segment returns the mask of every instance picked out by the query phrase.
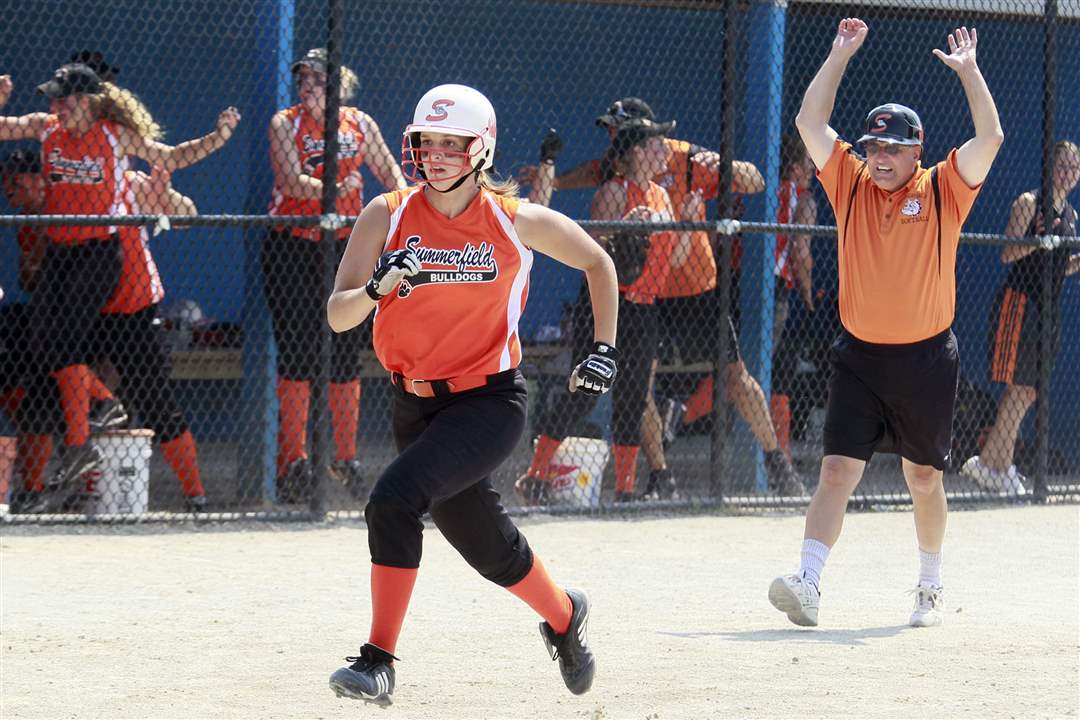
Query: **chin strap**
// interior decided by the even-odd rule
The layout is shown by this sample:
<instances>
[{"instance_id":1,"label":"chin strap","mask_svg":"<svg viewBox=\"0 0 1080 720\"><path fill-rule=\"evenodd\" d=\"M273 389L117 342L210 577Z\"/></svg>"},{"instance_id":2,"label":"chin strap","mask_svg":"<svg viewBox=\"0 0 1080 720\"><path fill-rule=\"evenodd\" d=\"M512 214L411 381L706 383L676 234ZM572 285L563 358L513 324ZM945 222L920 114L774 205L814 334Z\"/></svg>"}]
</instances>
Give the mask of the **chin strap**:
<instances>
[{"instance_id":1,"label":"chin strap","mask_svg":"<svg viewBox=\"0 0 1080 720\"><path fill-rule=\"evenodd\" d=\"M472 172L463 175L450 187L444 190L440 190L432 185L430 180L427 181L427 185L433 190L442 194L450 193L458 188L467 180L472 177L476 177L478 178L481 172L480 165L482 164L482 160Z\"/></svg>"}]
</instances>

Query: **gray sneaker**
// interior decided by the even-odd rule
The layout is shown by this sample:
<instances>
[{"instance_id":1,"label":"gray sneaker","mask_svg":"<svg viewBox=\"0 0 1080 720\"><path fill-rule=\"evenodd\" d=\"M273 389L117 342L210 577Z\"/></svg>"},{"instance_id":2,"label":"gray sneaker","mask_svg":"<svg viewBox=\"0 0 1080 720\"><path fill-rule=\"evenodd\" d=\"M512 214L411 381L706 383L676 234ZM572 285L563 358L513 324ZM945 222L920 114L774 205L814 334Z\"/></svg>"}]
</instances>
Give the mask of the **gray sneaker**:
<instances>
[{"instance_id":1,"label":"gray sneaker","mask_svg":"<svg viewBox=\"0 0 1080 720\"><path fill-rule=\"evenodd\" d=\"M345 658L351 665L340 668L331 675L329 685L338 697L347 697L388 707L392 702L392 695L395 685L395 670L391 663L399 658L374 645L367 643L361 648L360 655Z\"/></svg>"},{"instance_id":2,"label":"gray sneaker","mask_svg":"<svg viewBox=\"0 0 1080 720\"><path fill-rule=\"evenodd\" d=\"M914 608L909 621L911 627L933 627L941 624L943 619L943 612L944 603L942 587L921 584L912 591L916 596Z\"/></svg>"}]
</instances>

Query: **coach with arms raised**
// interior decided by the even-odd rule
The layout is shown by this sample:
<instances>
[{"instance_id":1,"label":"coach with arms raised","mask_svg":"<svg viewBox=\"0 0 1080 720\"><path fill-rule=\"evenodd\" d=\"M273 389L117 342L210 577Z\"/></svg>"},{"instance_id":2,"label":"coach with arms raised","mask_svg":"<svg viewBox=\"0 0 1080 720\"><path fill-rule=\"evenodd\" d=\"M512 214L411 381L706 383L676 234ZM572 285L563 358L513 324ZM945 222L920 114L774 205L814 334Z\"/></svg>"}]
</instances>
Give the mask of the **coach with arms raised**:
<instances>
[{"instance_id":1,"label":"coach with arms raised","mask_svg":"<svg viewBox=\"0 0 1080 720\"><path fill-rule=\"evenodd\" d=\"M865 41L869 27L860 19L841 20L831 51L806 91L796 124L837 217L841 334L831 349L833 373L828 399L820 480L807 512L799 573L774 579L769 592L770 602L798 625L817 625L820 575L829 551L839 537L847 503L874 451L899 453L912 500L920 558L920 574L911 626L927 626L941 623L941 551L948 507L941 480L949 452L959 360L952 328L955 306L955 263L961 228L1004 139L997 110L976 62L977 34L964 26L948 37L949 53L936 49L932 53L958 76L966 93L976 135L930 169L922 167L923 127L915 111L894 103L875 108L867 115L862 158L828 125L839 83L849 61Z\"/></svg>"}]
</instances>

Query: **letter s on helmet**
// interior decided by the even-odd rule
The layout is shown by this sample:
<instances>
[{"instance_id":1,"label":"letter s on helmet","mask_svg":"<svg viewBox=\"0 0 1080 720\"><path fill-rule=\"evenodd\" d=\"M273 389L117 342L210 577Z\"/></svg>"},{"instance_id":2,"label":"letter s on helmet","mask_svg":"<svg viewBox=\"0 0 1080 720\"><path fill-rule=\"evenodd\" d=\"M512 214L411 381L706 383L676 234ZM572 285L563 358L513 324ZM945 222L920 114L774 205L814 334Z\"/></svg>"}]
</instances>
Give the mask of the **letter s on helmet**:
<instances>
[{"instance_id":1,"label":"letter s on helmet","mask_svg":"<svg viewBox=\"0 0 1080 720\"><path fill-rule=\"evenodd\" d=\"M446 84L430 89L419 101L414 112L413 122L404 129L402 147L402 165L405 176L412 182L422 183L429 181L423 169L423 156L428 153L420 149L420 133L425 132L461 136L471 139L464 152L440 151L446 158L440 164L456 168L459 173L439 180L459 180L451 189L457 188L470 174L493 168L496 139L496 116L490 101L476 89L464 85Z\"/></svg>"}]
</instances>

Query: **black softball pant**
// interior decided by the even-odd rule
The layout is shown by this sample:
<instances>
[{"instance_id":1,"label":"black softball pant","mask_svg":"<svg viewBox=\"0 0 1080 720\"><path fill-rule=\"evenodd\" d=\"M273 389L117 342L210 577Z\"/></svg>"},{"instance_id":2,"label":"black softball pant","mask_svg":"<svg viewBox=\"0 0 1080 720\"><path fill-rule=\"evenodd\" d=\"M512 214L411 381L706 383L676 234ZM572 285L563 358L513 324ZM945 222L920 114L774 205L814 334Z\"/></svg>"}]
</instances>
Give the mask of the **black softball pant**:
<instances>
[{"instance_id":1,"label":"black softball pant","mask_svg":"<svg viewBox=\"0 0 1080 720\"><path fill-rule=\"evenodd\" d=\"M322 334L331 333L326 318L326 305L329 295L322 292L321 285L323 270L321 245L306 238L293 236L286 232L271 230L264 242L261 257L264 276L264 293L269 307L278 354L277 369L279 377L290 380L313 381L318 374L319 350ZM346 383L358 379L361 371L361 355L366 334L360 327L346 332L331 334L331 383ZM348 240L339 240L335 249L338 264L344 252Z\"/></svg>"},{"instance_id":2,"label":"black softball pant","mask_svg":"<svg viewBox=\"0 0 1080 720\"><path fill-rule=\"evenodd\" d=\"M513 524L490 481L491 474L515 450L524 429L526 416L526 386L520 371L513 370L491 376L487 385L467 392L422 399L394 386L393 432L400 455L382 472L371 493L365 512L372 563L401 568L419 568L422 551L422 516L427 512L444 536L480 575L505 588L522 580L532 567L532 552L523 534Z\"/></svg>"},{"instance_id":3,"label":"black softball pant","mask_svg":"<svg viewBox=\"0 0 1080 720\"><path fill-rule=\"evenodd\" d=\"M657 306L631 303L620 296L618 311L619 318L616 343L620 356L617 378L611 391L613 407L612 436L614 444L634 446L640 445L642 416L647 402L652 362L656 358L659 338ZM560 390L552 403L538 416L535 431L555 439L563 439L593 410L597 397ZM584 334L575 333L572 362L576 363L585 358L591 345L591 322L589 322L589 343L581 343Z\"/></svg>"},{"instance_id":4,"label":"black softball pant","mask_svg":"<svg viewBox=\"0 0 1080 720\"><path fill-rule=\"evenodd\" d=\"M106 238L91 240L79 245L48 244L38 276L38 281L28 309L29 319L28 329L31 364L24 379L27 393L24 426L33 433L33 428L46 428L39 432L51 432L55 398L54 381L48 376L57 370L86 362L85 351L101 309L115 290L121 271L121 250L118 238L115 234Z\"/></svg>"}]
</instances>

